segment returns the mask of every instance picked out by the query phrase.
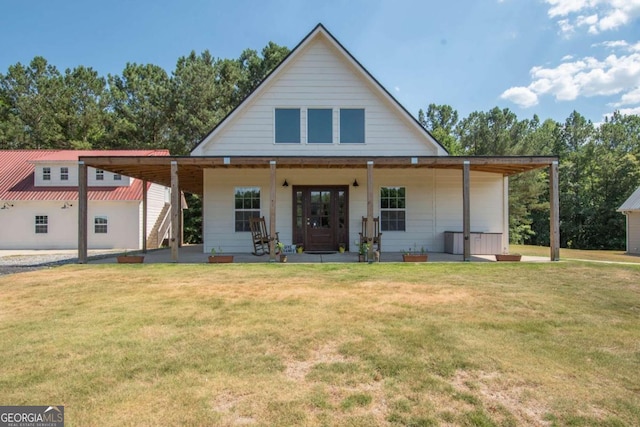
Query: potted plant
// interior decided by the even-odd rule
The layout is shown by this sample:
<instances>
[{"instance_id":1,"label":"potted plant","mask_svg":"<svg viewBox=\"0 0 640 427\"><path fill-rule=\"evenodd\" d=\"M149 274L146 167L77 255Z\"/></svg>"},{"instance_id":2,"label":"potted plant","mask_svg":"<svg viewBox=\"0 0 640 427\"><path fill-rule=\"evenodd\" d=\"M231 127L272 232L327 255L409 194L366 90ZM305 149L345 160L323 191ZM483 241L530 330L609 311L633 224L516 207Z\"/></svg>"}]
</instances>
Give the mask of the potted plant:
<instances>
[{"instance_id":1,"label":"potted plant","mask_svg":"<svg viewBox=\"0 0 640 427\"><path fill-rule=\"evenodd\" d=\"M345 252L346 246L344 243L339 243L339 253L341 253L341 254Z\"/></svg>"},{"instance_id":2,"label":"potted plant","mask_svg":"<svg viewBox=\"0 0 640 427\"><path fill-rule=\"evenodd\" d=\"M284 244L281 242L277 242L276 245L276 254L280 254L279 255L280 262L284 262L283 263L287 262L287 256L284 252Z\"/></svg>"},{"instance_id":3,"label":"potted plant","mask_svg":"<svg viewBox=\"0 0 640 427\"><path fill-rule=\"evenodd\" d=\"M302 243L300 243L296 245L296 252L299 254L303 253L304 248Z\"/></svg>"},{"instance_id":4,"label":"potted plant","mask_svg":"<svg viewBox=\"0 0 640 427\"><path fill-rule=\"evenodd\" d=\"M358 257L359 262L364 262L367 260L370 244L367 242L361 242L355 241L358 246L358 250L359 258Z\"/></svg>"},{"instance_id":5,"label":"potted plant","mask_svg":"<svg viewBox=\"0 0 640 427\"><path fill-rule=\"evenodd\" d=\"M517 262L521 260L521 254L496 254L495 257L496 257L496 261L504 261Z\"/></svg>"},{"instance_id":6,"label":"potted plant","mask_svg":"<svg viewBox=\"0 0 640 427\"><path fill-rule=\"evenodd\" d=\"M410 248L408 251L403 251L403 262L428 262L428 255L426 249L422 246L419 253L417 250L412 251ZM414 243L414 249L416 249L416 245Z\"/></svg>"},{"instance_id":7,"label":"potted plant","mask_svg":"<svg viewBox=\"0 0 640 427\"><path fill-rule=\"evenodd\" d=\"M140 255L129 255L127 250L125 250L122 256L117 256L117 262L120 263L143 263L144 259L144 256Z\"/></svg>"},{"instance_id":8,"label":"potted plant","mask_svg":"<svg viewBox=\"0 0 640 427\"><path fill-rule=\"evenodd\" d=\"M214 248L211 249L211 254L208 258L209 263L232 263L234 259L234 255L228 255L223 253L222 249L219 246L218 249Z\"/></svg>"}]
</instances>

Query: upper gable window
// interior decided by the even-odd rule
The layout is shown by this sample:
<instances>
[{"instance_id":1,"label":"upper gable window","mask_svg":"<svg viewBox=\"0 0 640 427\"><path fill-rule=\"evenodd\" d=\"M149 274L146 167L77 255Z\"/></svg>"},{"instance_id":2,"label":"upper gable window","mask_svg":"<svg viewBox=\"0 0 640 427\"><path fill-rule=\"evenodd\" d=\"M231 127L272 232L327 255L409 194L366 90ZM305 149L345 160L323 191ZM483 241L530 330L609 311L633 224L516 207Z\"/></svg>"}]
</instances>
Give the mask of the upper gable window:
<instances>
[{"instance_id":1,"label":"upper gable window","mask_svg":"<svg viewBox=\"0 0 640 427\"><path fill-rule=\"evenodd\" d=\"M69 168L67 167L61 167L60 170L60 180L63 181L68 181L69 177Z\"/></svg>"},{"instance_id":2,"label":"upper gable window","mask_svg":"<svg viewBox=\"0 0 640 427\"><path fill-rule=\"evenodd\" d=\"M49 167L43 167L43 171L42 178L44 181L50 181L51 179L51 168Z\"/></svg>"},{"instance_id":3,"label":"upper gable window","mask_svg":"<svg viewBox=\"0 0 640 427\"><path fill-rule=\"evenodd\" d=\"M340 143L365 143L365 109L340 109Z\"/></svg>"},{"instance_id":4,"label":"upper gable window","mask_svg":"<svg viewBox=\"0 0 640 427\"><path fill-rule=\"evenodd\" d=\"M95 180L96 179L98 181L103 181L104 179L104 171L102 170L96 170Z\"/></svg>"},{"instance_id":5,"label":"upper gable window","mask_svg":"<svg viewBox=\"0 0 640 427\"><path fill-rule=\"evenodd\" d=\"M287 109L281 108L277 108L275 111L275 143L300 143L300 109L298 108Z\"/></svg>"},{"instance_id":6,"label":"upper gable window","mask_svg":"<svg viewBox=\"0 0 640 427\"><path fill-rule=\"evenodd\" d=\"M113 180L116 181L121 181L122 179L122 175L120 174L114 174L113 176Z\"/></svg>"},{"instance_id":7,"label":"upper gable window","mask_svg":"<svg viewBox=\"0 0 640 427\"><path fill-rule=\"evenodd\" d=\"M333 113L333 109L308 109L307 114L307 124L308 130L307 143L333 143L333 123L332 119Z\"/></svg>"}]
</instances>

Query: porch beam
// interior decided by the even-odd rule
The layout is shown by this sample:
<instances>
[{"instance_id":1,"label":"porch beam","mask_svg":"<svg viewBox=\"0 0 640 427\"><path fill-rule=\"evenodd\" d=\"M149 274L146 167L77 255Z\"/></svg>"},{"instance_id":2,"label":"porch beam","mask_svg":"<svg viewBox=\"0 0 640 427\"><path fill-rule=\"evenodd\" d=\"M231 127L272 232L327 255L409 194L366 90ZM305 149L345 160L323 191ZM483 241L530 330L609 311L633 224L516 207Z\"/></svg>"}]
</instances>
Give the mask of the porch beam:
<instances>
[{"instance_id":1,"label":"porch beam","mask_svg":"<svg viewBox=\"0 0 640 427\"><path fill-rule=\"evenodd\" d=\"M148 202L147 181L143 179L142 184L142 247L143 253L147 253L147 222Z\"/></svg>"},{"instance_id":2,"label":"porch beam","mask_svg":"<svg viewBox=\"0 0 640 427\"><path fill-rule=\"evenodd\" d=\"M470 238L470 162L465 160L463 167L463 261L471 261L470 247L471 245Z\"/></svg>"},{"instance_id":3,"label":"porch beam","mask_svg":"<svg viewBox=\"0 0 640 427\"><path fill-rule=\"evenodd\" d=\"M87 167L84 161L79 161L78 164L78 264L86 264L88 256L88 227L87 223L88 219L88 192L87 171Z\"/></svg>"},{"instance_id":4,"label":"porch beam","mask_svg":"<svg viewBox=\"0 0 640 427\"><path fill-rule=\"evenodd\" d=\"M373 255L374 251L373 246L374 224L373 216L374 212L373 202L374 194L373 172L374 162L372 161L367 161L367 220L366 229L368 245L368 259L371 260L375 257Z\"/></svg>"},{"instance_id":5,"label":"porch beam","mask_svg":"<svg viewBox=\"0 0 640 427\"><path fill-rule=\"evenodd\" d=\"M270 211L269 226L270 230L269 247L269 258L270 262L275 262L276 227L276 161L272 160L270 163Z\"/></svg>"},{"instance_id":6,"label":"porch beam","mask_svg":"<svg viewBox=\"0 0 640 427\"><path fill-rule=\"evenodd\" d=\"M560 241L559 218L559 203L558 162L556 159L549 167L550 199L550 257L551 261L559 261L560 257Z\"/></svg>"},{"instance_id":7,"label":"porch beam","mask_svg":"<svg viewBox=\"0 0 640 427\"><path fill-rule=\"evenodd\" d=\"M172 160L171 165L171 237L170 241L172 261L177 263L179 259L178 247L179 239L179 231L180 227L179 223L180 203L180 196L178 172L178 163Z\"/></svg>"}]
</instances>

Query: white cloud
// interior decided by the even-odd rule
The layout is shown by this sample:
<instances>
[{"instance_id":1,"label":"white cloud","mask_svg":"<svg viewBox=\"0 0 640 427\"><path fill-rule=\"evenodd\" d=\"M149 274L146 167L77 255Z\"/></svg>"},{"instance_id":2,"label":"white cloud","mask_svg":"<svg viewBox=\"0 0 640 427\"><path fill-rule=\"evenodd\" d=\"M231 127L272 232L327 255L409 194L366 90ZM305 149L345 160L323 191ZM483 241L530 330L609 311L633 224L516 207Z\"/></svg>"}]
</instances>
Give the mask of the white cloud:
<instances>
[{"instance_id":1,"label":"white cloud","mask_svg":"<svg viewBox=\"0 0 640 427\"><path fill-rule=\"evenodd\" d=\"M617 107L628 105L640 104L640 87L636 87L636 88L622 95L619 102L611 104L612 106Z\"/></svg>"},{"instance_id":2,"label":"white cloud","mask_svg":"<svg viewBox=\"0 0 640 427\"><path fill-rule=\"evenodd\" d=\"M400 92L400 88L399 86L395 86L394 89L396 92Z\"/></svg>"},{"instance_id":3,"label":"white cloud","mask_svg":"<svg viewBox=\"0 0 640 427\"><path fill-rule=\"evenodd\" d=\"M569 61L573 59L574 57L571 55L566 55L560 60L565 61Z\"/></svg>"},{"instance_id":4,"label":"white cloud","mask_svg":"<svg viewBox=\"0 0 640 427\"><path fill-rule=\"evenodd\" d=\"M548 16L552 19L556 19L562 33L567 35L575 31L575 28L586 27L589 33L593 34L597 34L604 31L610 31L629 24L632 21L640 16L640 0L544 0L550 7L548 11Z\"/></svg>"},{"instance_id":5,"label":"white cloud","mask_svg":"<svg viewBox=\"0 0 640 427\"><path fill-rule=\"evenodd\" d=\"M620 106L634 106L640 103L640 51L635 51L625 55L619 56L612 54L601 60L591 57L587 57L564 62L554 67L535 66L530 70L531 82L528 86L508 89L500 96L525 108L536 104L541 96L548 95L553 97L558 101L572 101L580 97L586 97L620 95L619 100L611 105L615 107Z\"/></svg>"},{"instance_id":6,"label":"white cloud","mask_svg":"<svg viewBox=\"0 0 640 427\"><path fill-rule=\"evenodd\" d=\"M535 92L525 87L513 87L506 90L501 96L502 99L510 100L518 105L523 108L527 108L538 104L538 98Z\"/></svg>"},{"instance_id":7,"label":"white cloud","mask_svg":"<svg viewBox=\"0 0 640 427\"><path fill-rule=\"evenodd\" d=\"M619 40L615 41L606 41L599 43L592 44L591 47L597 47L601 46L612 49L629 47L629 45L626 41L622 40Z\"/></svg>"},{"instance_id":8,"label":"white cloud","mask_svg":"<svg viewBox=\"0 0 640 427\"><path fill-rule=\"evenodd\" d=\"M546 0L546 2L552 6L549 10L548 13L550 17L565 16L571 13L577 12L585 8L589 2L585 0Z\"/></svg>"},{"instance_id":9,"label":"white cloud","mask_svg":"<svg viewBox=\"0 0 640 427\"><path fill-rule=\"evenodd\" d=\"M562 33L567 35L573 32L574 32L574 26L570 24L568 19L558 20L558 26L559 24Z\"/></svg>"}]
</instances>

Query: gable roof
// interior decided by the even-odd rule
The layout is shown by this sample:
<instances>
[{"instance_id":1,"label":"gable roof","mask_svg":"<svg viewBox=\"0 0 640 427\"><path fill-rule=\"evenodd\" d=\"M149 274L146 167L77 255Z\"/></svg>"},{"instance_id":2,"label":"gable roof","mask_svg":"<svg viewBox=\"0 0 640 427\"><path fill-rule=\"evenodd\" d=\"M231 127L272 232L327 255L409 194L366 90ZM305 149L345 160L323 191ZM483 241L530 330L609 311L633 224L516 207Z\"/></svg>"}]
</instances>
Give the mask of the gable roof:
<instances>
[{"instance_id":1,"label":"gable roof","mask_svg":"<svg viewBox=\"0 0 640 427\"><path fill-rule=\"evenodd\" d=\"M78 186L52 187L35 187L35 180L34 163L47 163L65 161L78 161L79 156L94 155L120 157L118 156L169 156L169 150L29 150L0 150L0 200L7 201L30 200L62 200L66 201L78 199ZM142 200L142 181L133 178L130 186L99 187L90 187L88 193L89 200Z\"/></svg>"},{"instance_id":2,"label":"gable roof","mask_svg":"<svg viewBox=\"0 0 640 427\"><path fill-rule=\"evenodd\" d=\"M632 211L640 211L640 186L634 192L618 209L619 212Z\"/></svg>"},{"instance_id":3,"label":"gable roof","mask_svg":"<svg viewBox=\"0 0 640 427\"><path fill-rule=\"evenodd\" d=\"M257 97L264 92L271 82L275 80L283 71L289 63L293 62L310 43L318 37L322 37L330 43L357 71L361 78L369 82L378 94L389 102L407 122L411 126L437 147L438 155L447 155L448 151L436 139L433 135L418 122L416 118L407 111L405 107L401 105L389 91L381 85L378 81L320 22L297 46L293 48L280 64L273 69L252 92L206 135L191 152L192 155L202 154L201 150L230 122L237 116Z\"/></svg>"}]
</instances>

